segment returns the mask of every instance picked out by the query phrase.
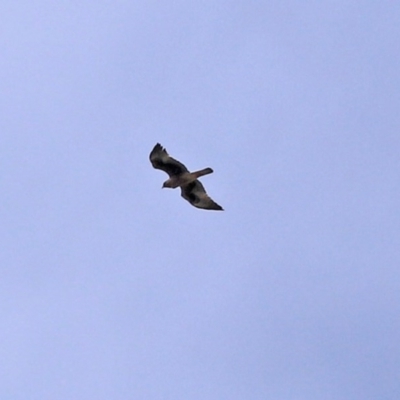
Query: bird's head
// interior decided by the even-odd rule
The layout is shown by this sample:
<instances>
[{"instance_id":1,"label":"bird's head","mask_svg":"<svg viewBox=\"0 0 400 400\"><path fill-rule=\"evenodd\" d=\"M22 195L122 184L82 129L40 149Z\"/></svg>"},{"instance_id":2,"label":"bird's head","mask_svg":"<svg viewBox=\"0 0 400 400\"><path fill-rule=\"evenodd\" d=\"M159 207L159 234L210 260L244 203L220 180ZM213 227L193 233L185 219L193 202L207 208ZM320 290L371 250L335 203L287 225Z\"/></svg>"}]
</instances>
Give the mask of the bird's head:
<instances>
[{"instance_id":1,"label":"bird's head","mask_svg":"<svg viewBox=\"0 0 400 400\"><path fill-rule=\"evenodd\" d=\"M162 189L165 188L171 188L170 182L169 181L165 181L163 184Z\"/></svg>"}]
</instances>

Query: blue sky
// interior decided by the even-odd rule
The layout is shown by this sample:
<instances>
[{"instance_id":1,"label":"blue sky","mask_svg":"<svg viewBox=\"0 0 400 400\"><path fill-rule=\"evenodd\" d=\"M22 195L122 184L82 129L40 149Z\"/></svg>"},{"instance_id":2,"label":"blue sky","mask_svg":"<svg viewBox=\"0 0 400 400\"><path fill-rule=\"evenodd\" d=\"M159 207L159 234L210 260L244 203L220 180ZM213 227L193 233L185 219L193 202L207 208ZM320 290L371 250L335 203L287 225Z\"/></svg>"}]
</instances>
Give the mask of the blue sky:
<instances>
[{"instance_id":1,"label":"blue sky","mask_svg":"<svg viewBox=\"0 0 400 400\"><path fill-rule=\"evenodd\" d=\"M1 145L0 150L1 213L0 348L0 398L7 400L152 399L394 400L400 397L400 217L399 210L400 146L400 6L393 1L278 1L178 1L4 2L0 6ZM160 190L166 175L152 168L147 156L157 141L192 170L212 166L214 173L201 179L208 192L227 211L214 213L195 209L180 197L179 190Z\"/></svg>"}]
</instances>

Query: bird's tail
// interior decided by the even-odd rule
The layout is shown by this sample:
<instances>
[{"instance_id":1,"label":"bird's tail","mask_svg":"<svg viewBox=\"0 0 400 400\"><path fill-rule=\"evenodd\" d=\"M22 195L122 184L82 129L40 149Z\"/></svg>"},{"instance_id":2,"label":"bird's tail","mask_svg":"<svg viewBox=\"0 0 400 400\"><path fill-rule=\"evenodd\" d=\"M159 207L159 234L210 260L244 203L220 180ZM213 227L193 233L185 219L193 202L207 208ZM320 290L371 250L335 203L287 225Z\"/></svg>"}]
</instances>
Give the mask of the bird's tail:
<instances>
[{"instance_id":1,"label":"bird's tail","mask_svg":"<svg viewBox=\"0 0 400 400\"><path fill-rule=\"evenodd\" d=\"M197 171L193 172L190 174L197 179L198 178L205 175L213 173L213 171L210 167Z\"/></svg>"}]
</instances>

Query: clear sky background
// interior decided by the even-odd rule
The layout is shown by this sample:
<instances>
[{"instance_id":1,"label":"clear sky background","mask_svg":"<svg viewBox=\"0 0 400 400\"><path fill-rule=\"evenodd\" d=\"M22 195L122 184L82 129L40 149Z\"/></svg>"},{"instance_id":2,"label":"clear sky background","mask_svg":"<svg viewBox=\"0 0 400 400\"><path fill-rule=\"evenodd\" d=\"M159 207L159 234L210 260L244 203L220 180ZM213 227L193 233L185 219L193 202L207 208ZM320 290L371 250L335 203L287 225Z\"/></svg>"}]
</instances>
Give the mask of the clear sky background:
<instances>
[{"instance_id":1,"label":"clear sky background","mask_svg":"<svg viewBox=\"0 0 400 400\"><path fill-rule=\"evenodd\" d=\"M2 1L0 7L0 136L0 270L0 399L5 400L222 400L396 400L400 399L400 5L395 1L121 1ZM167 175L151 167L147 156L157 141L191 169L210 167L216 172L201 179L211 197L225 208L224 212L198 210L181 198L179 190L160 189Z\"/></svg>"}]
</instances>

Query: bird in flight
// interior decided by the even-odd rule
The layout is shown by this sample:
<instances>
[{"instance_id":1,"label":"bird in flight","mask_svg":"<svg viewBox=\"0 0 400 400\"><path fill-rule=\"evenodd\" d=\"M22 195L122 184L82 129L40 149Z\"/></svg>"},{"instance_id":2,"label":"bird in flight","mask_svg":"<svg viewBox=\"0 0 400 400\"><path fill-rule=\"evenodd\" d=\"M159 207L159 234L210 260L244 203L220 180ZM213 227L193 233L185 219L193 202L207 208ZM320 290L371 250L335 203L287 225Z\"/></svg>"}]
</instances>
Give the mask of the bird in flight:
<instances>
[{"instance_id":1,"label":"bird in flight","mask_svg":"<svg viewBox=\"0 0 400 400\"><path fill-rule=\"evenodd\" d=\"M165 171L169 176L168 180L163 183L163 188L181 188L181 196L191 204L198 208L210 210L223 210L223 208L211 199L207 194L204 187L198 178L205 175L213 173L212 168L206 168L193 172L189 172L185 165L171 157L170 157L165 148L163 148L158 142L149 155L150 161L154 168Z\"/></svg>"}]
</instances>

